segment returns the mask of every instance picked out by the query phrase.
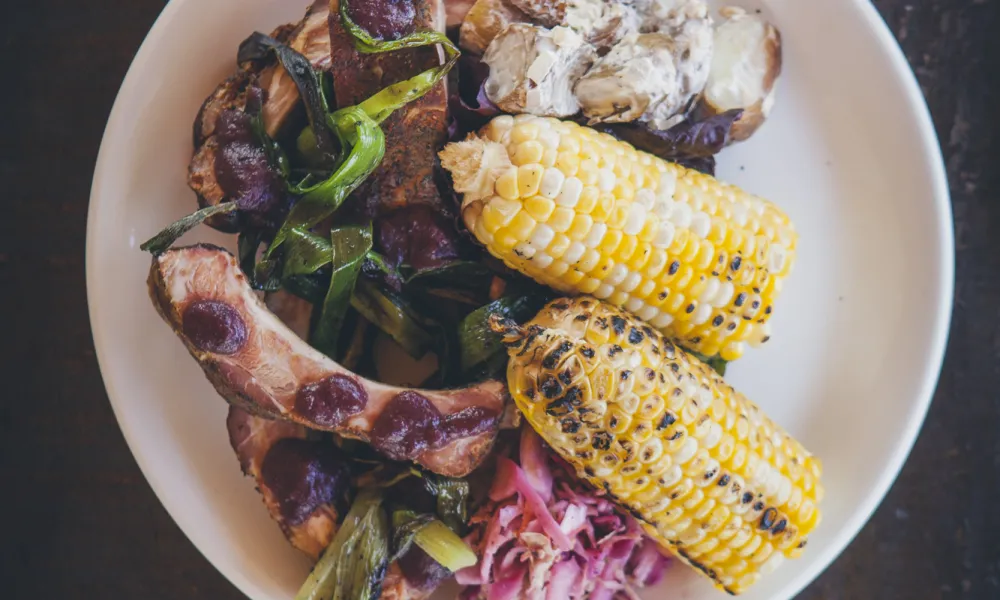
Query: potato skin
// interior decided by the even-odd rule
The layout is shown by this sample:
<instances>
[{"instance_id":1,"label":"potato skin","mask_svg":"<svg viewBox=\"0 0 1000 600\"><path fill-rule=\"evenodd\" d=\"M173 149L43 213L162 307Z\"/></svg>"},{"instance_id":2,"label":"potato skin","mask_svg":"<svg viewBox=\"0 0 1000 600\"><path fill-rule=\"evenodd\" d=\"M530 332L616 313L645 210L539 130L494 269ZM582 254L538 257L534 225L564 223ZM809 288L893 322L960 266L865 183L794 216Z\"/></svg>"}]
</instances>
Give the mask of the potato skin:
<instances>
[{"instance_id":1,"label":"potato skin","mask_svg":"<svg viewBox=\"0 0 1000 600\"><path fill-rule=\"evenodd\" d=\"M764 36L757 47L744 49L748 52L763 52L764 68L760 75L760 89L762 93L754 103L741 107L716 105L710 96L711 88L711 79L694 111L694 117L699 119L713 116L734 108L741 108L745 111L742 116L734 125L731 131L731 142L737 142L747 140L766 120L774 103L777 83L782 70L782 45L780 31L770 23L755 15L750 15L740 12L723 13L731 19L717 28L716 37L725 32L724 27L742 22L762 24L765 29Z\"/></svg>"}]
</instances>

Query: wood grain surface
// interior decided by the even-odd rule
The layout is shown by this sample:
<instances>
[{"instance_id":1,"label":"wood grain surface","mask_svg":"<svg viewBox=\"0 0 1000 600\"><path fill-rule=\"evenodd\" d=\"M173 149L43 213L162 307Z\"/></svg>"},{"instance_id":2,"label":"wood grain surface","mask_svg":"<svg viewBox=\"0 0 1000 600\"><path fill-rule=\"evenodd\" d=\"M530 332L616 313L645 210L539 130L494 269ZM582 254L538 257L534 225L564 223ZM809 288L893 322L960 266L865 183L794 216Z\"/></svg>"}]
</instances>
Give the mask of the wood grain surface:
<instances>
[{"instance_id":1,"label":"wood grain surface","mask_svg":"<svg viewBox=\"0 0 1000 600\"><path fill-rule=\"evenodd\" d=\"M94 355L86 307L83 251L89 188L101 135L117 89L138 46L164 3L160 0L127 0L18 2L4 1L0 21L0 192L0 367L5 383L0 398L0 598L43 598L238 599L241 595L190 544L157 501L129 453L112 414ZM1000 119L992 111L1000 109L1000 0L875 0L875 4L903 46L928 99L947 162L956 219L958 280L952 332L944 371L928 420L901 476L882 505L848 550L799 597L803 599L1000 599L1000 248Z\"/></svg>"}]
</instances>

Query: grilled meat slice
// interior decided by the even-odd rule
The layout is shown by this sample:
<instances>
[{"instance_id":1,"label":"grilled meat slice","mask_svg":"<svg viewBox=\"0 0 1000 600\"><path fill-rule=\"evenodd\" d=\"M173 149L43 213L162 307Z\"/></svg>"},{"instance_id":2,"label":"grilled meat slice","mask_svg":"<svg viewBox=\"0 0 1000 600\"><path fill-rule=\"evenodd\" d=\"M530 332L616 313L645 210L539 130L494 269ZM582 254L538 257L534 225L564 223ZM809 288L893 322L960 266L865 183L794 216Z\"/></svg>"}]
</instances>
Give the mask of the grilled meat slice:
<instances>
[{"instance_id":1,"label":"grilled meat slice","mask_svg":"<svg viewBox=\"0 0 1000 600\"><path fill-rule=\"evenodd\" d=\"M204 207L231 200L238 191L221 181L218 170L221 164L220 156L227 148L216 135L222 116L229 111L241 112L246 109L250 88L261 88L264 92L262 111L265 128L272 137L277 136L299 105L299 93L297 87L281 65L275 62L267 65L251 63L240 64L235 73L220 84L204 102L195 120L193 134L195 152L189 165L188 184L198 197L199 206ZM328 69L331 63L329 29L327 25L328 7L325 0L316 0L309 8L303 20L297 24L281 26L271 33L272 37L300 52L318 69ZM222 231L232 233L238 230L237 214L233 213L214 216L207 220L208 224Z\"/></svg>"},{"instance_id":2,"label":"grilled meat slice","mask_svg":"<svg viewBox=\"0 0 1000 600\"><path fill-rule=\"evenodd\" d=\"M505 397L505 386L494 380L461 389L441 391L403 389L370 381L351 373L298 338L268 310L251 289L234 256L220 248L208 244L173 249L153 258L148 284L154 305L205 371L207 377L226 400L259 415L289 421L365 441L393 460L412 460L434 472L450 476L464 476L479 464L495 440Z\"/></svg>"},{"instance_id":3,"label":"grilled meat slice","mask_svg":"<svg viewBox=\"0 0 1000 600\"><path fill-rule=\"evenodd\" d=\"M271 517L276 521L291 544L309 556L317 558L333 539L339 521L346 511L351 485L347 464L334 445L328 440L309 439L307 429L302 425L259 417L235 406L230 406L227 422L230 442L239 459L244 474L253 477Z\"/></svg>"},{"instance_id":4,"label":"grilled meat slice","mask_svg":"<svg viewBox=\"0 0 1000 600\"><path fill-rule=\"evenodd\" d=\"M265 293L264 304L272 312L296 335L304 340L308 340L313 309L313 304L308 301L283 290Z\"/></svg>"},{"instance_id":5,"label":"grilled meat slice","mask_svg":"<svg viewBox=\"0 0 1000 600\"><path fill-rule=\"evenodd\" d=\"M369 217L385 214L397 208L413 204L426 204L438 209L445 208L433 177L436 152L447 139L447 95L443 81L422 97L399 109L381 124L386 140L386 152L382 163L350 199L354 209ZM397 83L442 63L438 48L427 47L376 54L362 54L355 50L352 40L340 21L338 0L330 0L330 30L333 64L345 66L333 70L335 96L338 107L354 105L390 85ZM367 0L349 4L352 20L379 39L396 39L418 30L445 30L444 0Z\"/></svg>"}]
</instances>

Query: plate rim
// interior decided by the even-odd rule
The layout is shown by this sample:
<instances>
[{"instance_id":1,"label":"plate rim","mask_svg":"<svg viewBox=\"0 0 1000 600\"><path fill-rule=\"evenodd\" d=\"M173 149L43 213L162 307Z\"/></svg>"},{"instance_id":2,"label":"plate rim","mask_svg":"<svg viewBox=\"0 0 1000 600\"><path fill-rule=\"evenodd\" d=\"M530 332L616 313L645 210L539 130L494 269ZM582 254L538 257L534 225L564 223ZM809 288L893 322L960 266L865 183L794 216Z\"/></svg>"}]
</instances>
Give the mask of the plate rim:
<instances>
[{"instance_id":1,"label":"plate rim","mask_svg":"<svg viewBox=\"0 0 1000 600\"><path fill-rule=\"evenodd\" d=\"M918 437L936 390L946 352L953 310L953 294L955 283L955 253L952 205L946 170L939 141L927 103L916 78L898 42L870 0L846 0L858 14L858 19L874 36L891 63L891 70L898 76L919 137L924 161L930 167L931 191L940 248L940 275L936 286L937 292L935 322L930 329L931 341L926 350L924 372L908 419L901 428L902 436L881 470L876 483L812 565L798 571L785 587L783 598L793 598L834 563L870 519L898 477ZM151 55L151 50L166 33L185 0L170 0L155 20L132 60L114 101L101 141L93 176L87 216L85 262L88 314L97 358L105 390L123 436L146 481L169 516L203 557L224 577L242 593L254 598L265 597L264 589L238 571L224 569L200 547L165 500L168 496L137 439L140 435L126 426L115 382L104 376L109 359L106 355L107 329L101 327L95 301L96 245L96 218L101 206L103 178L107 177L109 157L106 143L126 124L122 120L125 100L136 86L139 75Z\"/></svg>"}]
</instances>

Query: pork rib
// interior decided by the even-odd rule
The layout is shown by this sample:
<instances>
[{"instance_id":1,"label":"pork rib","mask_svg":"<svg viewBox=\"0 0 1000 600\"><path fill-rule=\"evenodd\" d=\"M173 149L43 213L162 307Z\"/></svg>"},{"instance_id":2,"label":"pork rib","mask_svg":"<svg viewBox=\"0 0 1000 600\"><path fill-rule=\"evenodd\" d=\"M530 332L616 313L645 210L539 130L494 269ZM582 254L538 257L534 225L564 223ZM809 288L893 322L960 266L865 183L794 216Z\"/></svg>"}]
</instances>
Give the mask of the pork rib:
<instances>
[{"instance_id":1,"label":"pork rib","mask_svg":"<svg viewBox=\"0 0 1000 600\"><path fill-rule=\"evenodd\" d=\"M465 476L479 464L494 442L507 391L499 381L488 381L461 389L442 391L402 389L367 380L347 370L300 339L273 315L253 292L233 255L215 246L197 245L169 250L153 258L148 282L151 299L162 317L174 329L220 394L229 402L260 416L280 419L366 441L390 459L414 461L432 471L451 476Z\"/></svg>"}]
</instances>

